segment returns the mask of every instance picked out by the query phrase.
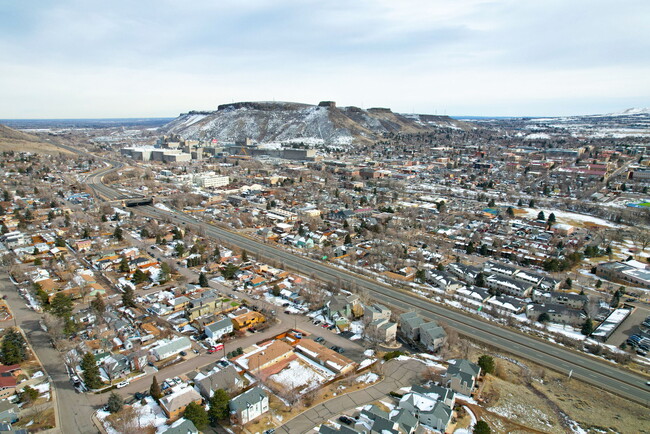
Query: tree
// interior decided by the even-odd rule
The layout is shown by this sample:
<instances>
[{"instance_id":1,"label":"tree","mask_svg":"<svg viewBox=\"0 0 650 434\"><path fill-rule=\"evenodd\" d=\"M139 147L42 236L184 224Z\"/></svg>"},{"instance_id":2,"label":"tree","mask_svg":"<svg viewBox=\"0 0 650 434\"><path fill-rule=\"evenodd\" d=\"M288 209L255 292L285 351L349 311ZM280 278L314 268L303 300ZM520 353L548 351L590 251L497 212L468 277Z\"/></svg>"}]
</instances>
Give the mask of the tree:
<instances>
[{"instance_id":1,"label":"tree","mask_svg":"<svg viewBox=\"0 0 650 434\"><path fill-rule=\"evenodd\" d=\"M352 244L352 242L350 234L348 234L350 233L346 234L344 241L344 245L345 244L347 245Z\"/></svg>"},{"instance_id":2,"label":"tree","mask_svg":"<svg viewBox=\"0 0 650 434\"><path fill-rule=\"evenodd\" d=\"M426 276L426 272L424 269L420 269L416 271L415 278L418 282L423 283L424 283Z\"/></svg>"},{"instance_id":3,"label":"tree","mask_svg":"<svg viewBox=\"0 0 650 434\"><path fill-rule=\"evenodd\" d=\"M218 246L215 246L214 253L213 251L213 256L215 260L220 260L221 256L221 254L220 250Z\"/></svg>"},{"instance_id":4,"label":"tree","mask_svg":"<svg viewBox=\"0 0 650 434\"><path fill-rule=\"evenodd\" d=\"M122 302L124 306L124 307L131 308L135 308L136 304L134 298L134 293L133 289L129 286L127 286L122 296Z\"/></svg>"},{"instance_id":5,"label":"tree","mask_svg":"<svg viewBox=\"0 0 650 434\"><path fill-rule=\"evenodd\" d=\"M493 374L495 371L495 363L492 356L486 355L481 355L478 360L478 364L484 374Z\"/></svg>"},{"instance_id":6,"label":"tree","mask_svg":"<svg viewBox=\"0 0 650 434\"><path fill-rule=\"evenodd\" d=\"M520 198L517 203L517 207L523 207L523 200Z\"/></svg>"},{"instance_id":7,"label":"tree","mask_svg":"<svg viewBox=\"0 0 650 434\"><path fill-rule=\"evenodd\" d=\"M138 267L134 273L132 278L132 282L136 285L149 281L149 276L144 272L140 269Z\"/></svg>"},{"instance_id":8,"label":"tree","mask_svg":"<svg viewBox=\"0 0 650 434\"><path fill-rule=\"evenodd\" d=\"M113 391L109 396L107 404L108 410L111 413L117 413L123 408L124 402L123 398L120 395Z\"/></svg>"},{"instance_id":9,"label":"tree","mask_svg":"<svg viewBox=\"0 0 650 434\"><path fill-rule=\"evenodd\" d=\"M88 352L83 355L81 363L81 367L83 371L83 378L86 385L89 389L96 389L102 386L102 382L100 376L99 369L97 365L94 356Z\"/></svg>"},{"instance_id":10,"label":"tree","mask_svg":"<svg viewBox=\"0 0 650 434\"><path fill-rule=\"evenodd\" d=\"M601 288L602 286L602 280L598 280L595 285L595 288Z\"/></svg>"},{"instance_id":11,"label":"tree","mask_svg":"<svg viewBox=\"0 0 650 434\"><path fill-rule=\"evenodd\" d=\"M541 211L538 213L537 220L545 220L545 215L543 211Z\"/></svg>"},{"instance_id":12,"label":"tree","mask_svg":"<svg viewBox=\"0 0 650 434\"><path fill-rule=\"evenodd\" d=\"M239 269L240 268L231 263L228 263L221 272L224 278L231 280L235 275L235 274Z\"/></svg>"},{"instance_id":13,"label":"tree","mask_svg":"<svg viewBox=\"0 0 650 434\"><path fill-rule=\"evenodd\" d=\"M18 330L11 328L4 336L1 347L2 353L0 356L0 360L3 364L8 365L17 364L23 361L27 358L26 345L25 341L22 335Z\"/></svg>"},{"instance_id":14,"label":"tree","mask_svg":"<svg viewBox=\"0 0 650 434\"><path fill-rule=\"evenodd\" d=\"M199 285L202 287L208 287L209 285L208 280L206 276L202 271L199 276Z\"/></svg>"},{"instance_id":15,"label":"tree","mask_svg":"<svg viewBox=\"0 0 650 434\"><path fill-rule=\"evenodd\" d=\"M570 289L571 287L572 289L572 279L568 277L567 277L565 281L565 283L566 287Z\"/></svg>"},{"instance_id":16,"label":"tree","mask_svg":"<svg viewBox=\"0 0 650 434\"><path fill-rule=\"evenodd\" d=\"M490 434L491 430L488 424L484 421L478 421L474 426L473 430L473 434Z\"/></svg>"},{"instance_id":17,"label":"tree","mask_svg":"<svg viewBox=\"0 0 650 434\"><path fill-rule=\"evenodd\" d=\"M547 223L550 225L554 224L556 221L556 217L554 213L551 213L548 218Z\"/></svg>"},{"instance_id":18,"label":"tree","mask_svg":"<svg viewBox=\"0 0 650 434\"><path fill-rule=\"evenodd\" d=\"M229 415L229 406L228 408L229 399L228 395L226 391L222 389L217 389L214 393L212 397L210 398L209 403L210 408L208 412L208 416L211 423L215 424L221 420L227 419Z\"/></svg>"},{"instance_id":19,"label":"tree","mask_svg":"<svg viewBox=\"0 0 650 434\"><path fill-rule=\"evenodd\" d=\"M49 309L52 314L56 316L64 319L69 318L72 313L73 307L73 302L71 297L66 295L62 293L57 293L50 303L49 305Z\"/></svg>"},{"instance_id":20,"label":"tree","mask_svg":"<svg viewBox=\"0 0 650 434\"><path fill-rule=\"evenodd\" d=\"M241 261L243 262L247 262L248 260L248 255L246 251L247 250L243 250L241 256Z\"/></svg>"},{"instance_id":21,"label":"tree","mask_svg":"<svg viewBox=\"0 0 650 434\"><path fill-rule=\"evenodd\" d=\"M594 330L593 323L591 319L592 318L587 318L584 323L581 329L581 333L586 336L589 336Z\"/></svg>"},{"instance_id":22,"label":"tree","mask_svg":"<svg viewBox=\"0 0 650 434\"><path fill-rule=\"evenodd\" d=\"M91 301L90 306L93 311L98 315L102 315L105 311L106 307L102 297L99 293L97 293L94 299Z\"/></svg>"},{"instance_id":23,"label":"tree","mask_svg":"<svg viewBox=\"0 0 650 434\"><path fill-rule=\"evenodd\" d=\"M161 262L161 272L160 279L161 283L165 283L170 280L172 270L168 263L165 262Z\"/></svg>"},{"instance_id":24,"label":"tree","mask_svg":"<svg viewBox=\"0 0 650 434\"><path fill-rule=\"evenodd\" d=\"M514 209L510 206L509 206L506 211L506 213L509 217L513 217L515 216Z\"/></svg>"},{"instance_id":25,"label":"tree","mask_svg":"<svg viewBox=\"0 0 650 434\"><path fill-rule=\"evenodd\" d=\"M475 285L479 287L485 287L485 277L483 273L481 272L479 272L476 276L475 281Z\"/></svg>"},{"instance_id":26,"label":"tree","mask_svg":"<svg viewBox=\"0 0 650 434\"><path fill-rule=\"evenodd\" d=\"M126 273L130 271L130 268L128 260L126 257L127 256L122 256L122 258L119 265L118 270L119 271L123 273Z\"/></svg>"},{"instance_id":27,"label":"tree","mask_svg":"<svg viewBox=\"0 0 650 434\"><path fill-rule=\"evenodd\" d=\"M547 312L542 312L538 317L538 322L544 324L550 321L551 318Z\"/></svg>"},{"instance_id":28,"label":"tree","mask_svg":"<svg viewBox=\"0 0 650 434\"><path fill-rule=\"evenodd\" d=\"M162 391L155 375L154 374L152 381L149 391L152 398L153 398L158 402L163 396Z\"/></svg>"},{"instance_id":29,"label":"tree","mask_svg":"<svg viewBox=\"0 0 650 434\"><path fill-rule=\"evenodd\" d=\"M178 257L182 257L184 255L185 251L185 247L183 243L179 242L175 245L174 249Z\"/></svg>"},{"instance_id":30,"label":"tree","mask_svg":"<svg viewBox=\"0 0 650 434\"><path fill-rule=\"evenodd\" d=\"M474 248L474 244L471 240L467 245L466 248L466 252L467 254L471 254L474 253L475 249Z\"/></svg>"},{"instance_id":31,"label":"tree","mask_svg":"<svg viewBox=\"0 0 650 434\"><path fill-rule=\"evenodd\" d=\"M201 430L206 427L209 421L207 412L204 407L192 401L186 408L183 415L185 418L193 422L197 429Z\"/></svg>"},{"instance_id":32,"label":"tree","mask_svg":"<svg viewBox=\"0 0 650 434\"><path fill-rule=\"evenodd\" d=\"M529 202L529 208L535 208L535 202L532 198Z\"/></svg>"},{"instance_id":33,"label":"tree","mask_svg":"<svg viewBox=\"0 0 650 434\"><path fill-rule=\"evenodd\" d=\"M119 241L123 241L123 232L121 228L122 227L117 226L113 234L113 237Z\"/></svg>"},{"instance_id":34,"label":"tree","mask_svg":"<svg viewBox=\"0 0 650 434\"><path fill-rule=\"evenodd\" d=\"M32 403L37 399L39 395L39 391L33 388L28 385L23 388L22 391L18 392L19 402L24 403L28 405Z\"/></svg>"}]
</instances>

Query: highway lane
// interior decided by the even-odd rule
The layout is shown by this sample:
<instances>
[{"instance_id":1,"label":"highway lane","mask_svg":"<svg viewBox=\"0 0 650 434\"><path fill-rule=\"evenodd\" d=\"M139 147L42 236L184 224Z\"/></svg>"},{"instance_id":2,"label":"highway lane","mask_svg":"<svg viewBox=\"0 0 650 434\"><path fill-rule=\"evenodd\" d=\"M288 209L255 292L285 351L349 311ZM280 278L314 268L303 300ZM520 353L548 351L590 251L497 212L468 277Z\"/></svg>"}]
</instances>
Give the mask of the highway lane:
<instances>
[{"instance_id":1,"label":"highway lane","mask_svg":"<svg viewBox=\"0 0 650 434\"><path fill-rule=\"evenodd\" d=\"M461 333L501 349L534 361L544 366L567 374L571 371L573 377L646 405L650 402L650 388L644 384L648 379L620 368L608 362L516 332L431 302L414 294L406 292L355 274L286 251L197 220L185 214L166 212L151 206L138 208L144 213L157 218L170 220L202 228L206 235L220 239L245 249L249 252L267 258L282 262L283 266L308 274L337 285L354 286L368 290L377 300L404 310L418 310L422 316L428 319L437 319L445 321Z\"/></svg>"}]
</instances>

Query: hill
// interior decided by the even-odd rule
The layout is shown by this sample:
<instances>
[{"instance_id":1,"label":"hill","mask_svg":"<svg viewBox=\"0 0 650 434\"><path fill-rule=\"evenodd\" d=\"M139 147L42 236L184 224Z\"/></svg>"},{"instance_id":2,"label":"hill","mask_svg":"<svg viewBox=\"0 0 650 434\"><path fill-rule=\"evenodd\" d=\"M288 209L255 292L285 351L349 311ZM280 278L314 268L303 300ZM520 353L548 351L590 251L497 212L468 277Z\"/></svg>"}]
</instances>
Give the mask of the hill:
<instances>
[{"instance_id":1,"label":"hill","mask_svg":"<svg viewBox=\"0 0 650 434\"><path fill-rule=\"evenodd\" d=\"M8 151L23 152L41 153L53 155L56 154L70 154L71 152L62 149L51 144L45 142L38 137L33 135L21 132L0 124L0 152Z\"/></svg>"},{"instance_id":2,"label":"hill","mask_svg":"<svg viewBox=\"0 0 650 434\"><path fill-rule=\"evenodd\" d=\"M178 134L187 139L203 140L234 141L248 137L258 142L270 142L301 141L315 144L346 145L351 143L370 142L380 139L384 133L394 132L411 133L426 132L438 128L446 128L465 129L470 128L469 124L444 116L418 115L406 115L395 113L386 108L372 108L367 110L356 107L337 107L334 102L325 101L315 105L287 102L242 102L220 105L216 111L204 112L193 111L183 114L162 128L162 132Z\"/></svg>"}]
</instances>

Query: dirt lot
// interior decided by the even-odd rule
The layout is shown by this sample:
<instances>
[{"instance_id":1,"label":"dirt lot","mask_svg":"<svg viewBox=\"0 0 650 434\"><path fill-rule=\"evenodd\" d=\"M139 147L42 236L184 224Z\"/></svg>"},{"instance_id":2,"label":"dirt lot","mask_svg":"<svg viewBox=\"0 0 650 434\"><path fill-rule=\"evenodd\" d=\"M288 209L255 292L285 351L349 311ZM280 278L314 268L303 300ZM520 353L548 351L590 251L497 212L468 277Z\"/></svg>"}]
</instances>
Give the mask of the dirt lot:
<instances>
[{"instance_id":1,"label":"dirt lot","mask_svg":"<svg viewBox=\"0 0 650 434\"><path fill-rule=\"evenodd\" d=\"M650 432L650 413L646 407L629 402L624 399L536 365L505 356L508 360L496 358L497 371L495 376L488 376L480 395L482 403L482 416L496 432L538 432L561 433L575 431L578 426L588 432L614 432L629 433Z\"/></svg>"}]
</instances>

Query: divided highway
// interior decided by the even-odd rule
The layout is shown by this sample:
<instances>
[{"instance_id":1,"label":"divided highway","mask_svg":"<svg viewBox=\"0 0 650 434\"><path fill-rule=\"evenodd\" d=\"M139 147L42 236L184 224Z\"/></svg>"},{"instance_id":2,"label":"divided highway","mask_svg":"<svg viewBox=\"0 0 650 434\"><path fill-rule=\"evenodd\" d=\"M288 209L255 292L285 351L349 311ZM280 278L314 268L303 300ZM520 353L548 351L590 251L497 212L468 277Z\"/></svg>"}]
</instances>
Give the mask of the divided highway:
<instances>
[{"instance_id":1,"label":"divided highway","mask_svg":"<svg viewBox=\"0 0 650 434\"><path fill-rule=\"evenodd\" d=\"M593 385L644 405L650 404L650 386L645 384L650 378L627 371L612 363L498 326L465 313L450 309L419 296L321 262L315 261L257 241L242 235L197 220L181 212L164 211L153 206L142 206L137 210L145 215L159 219L166 219L176 223L200 227L207 236L216 238L240 247L261 257L281 262L286 267L337 285L344 285L365 289L379 302L405 310L417 310L425 319L438 319L446 322L463 334L485 343L535 362L546 367L566 374ZM112 169L108 168L99 171L88 179L91 188L108 200L120 197L120 193L102 184L101 177Z\"/></svg>"}]
</instances>

